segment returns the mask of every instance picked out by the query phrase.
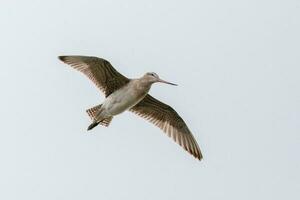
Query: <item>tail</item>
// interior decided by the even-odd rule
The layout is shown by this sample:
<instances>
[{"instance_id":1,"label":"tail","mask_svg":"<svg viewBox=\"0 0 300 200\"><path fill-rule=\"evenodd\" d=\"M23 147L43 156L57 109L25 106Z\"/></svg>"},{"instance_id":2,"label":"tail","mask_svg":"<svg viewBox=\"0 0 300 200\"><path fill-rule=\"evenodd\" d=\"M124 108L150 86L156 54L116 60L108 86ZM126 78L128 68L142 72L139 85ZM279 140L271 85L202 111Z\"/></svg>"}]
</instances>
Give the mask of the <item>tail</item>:
<instances>
[{"instance_id":1,"label":"tail","mask_svg":"<svg viewBox=\"0 0 300 200\"><path fill-rule=\"evenodd\" d=\"M97 119L98 110L99 112L100 110L100 109L102 105L101 103L100 105L98 105L86 110L86 111L90 117L94 122L88 127L88 130L90 130L95 127L99 124L103 126L108 127L110 123L111 122L113 117L109 117L101 120Z\"/></svg>"},{"instance_id":2,"label":"tail","mask_svg":"<svg viewBox=\"0 0 300 200\"><path fill-rule=\"evenodd\" d=\"M108 127L113 117L108 117L110 118L106 118L100 121L95 121L91 124L89 125L87 129L88 131L92 129L98 125L99 124L103 126Z\"/></svg>"},{"instance_id":3,"label":"tail","mask_svg":"<svg viewBox=\"0 0 300 200\"><path fill-rule=\"evenodd\" d=\"M95 120L96 116L102 105L103 104L99 104L99 105L93 107L86 110L87 113L92 120Z\"/></svg>"}]
</instances>

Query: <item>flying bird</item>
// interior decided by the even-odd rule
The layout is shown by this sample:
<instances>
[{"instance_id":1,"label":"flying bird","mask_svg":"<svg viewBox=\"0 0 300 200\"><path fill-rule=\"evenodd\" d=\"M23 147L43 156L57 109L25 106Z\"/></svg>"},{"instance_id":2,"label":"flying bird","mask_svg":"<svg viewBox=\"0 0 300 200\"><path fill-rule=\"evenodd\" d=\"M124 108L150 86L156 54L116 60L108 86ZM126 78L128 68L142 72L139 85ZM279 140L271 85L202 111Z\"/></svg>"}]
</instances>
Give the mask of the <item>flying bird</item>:
<instances>
[{"instance_id":1,"label":"flying bird","mask_svg":"<svg viewBox=\"0 0 300 200\"><path fill-rule=\"evenodd\" d=\"M176 84L162 80L155 72L149 72L145 74L140 78L130 79L120 73L106 60L98 57L78 56L58 56L60 60L86 75L105 95L106 98L103 103L86 110L87 113L92 121L87 130L91 130L99 124L108 127L114 116L128 110L146 119L161 129L177 143L196 158L200 160L203 158L199 147L191 132L183 120L173 108L148 94L149 91L153 83L163 83L171 85L176 85Z\"/></svg>"}]
</instances>

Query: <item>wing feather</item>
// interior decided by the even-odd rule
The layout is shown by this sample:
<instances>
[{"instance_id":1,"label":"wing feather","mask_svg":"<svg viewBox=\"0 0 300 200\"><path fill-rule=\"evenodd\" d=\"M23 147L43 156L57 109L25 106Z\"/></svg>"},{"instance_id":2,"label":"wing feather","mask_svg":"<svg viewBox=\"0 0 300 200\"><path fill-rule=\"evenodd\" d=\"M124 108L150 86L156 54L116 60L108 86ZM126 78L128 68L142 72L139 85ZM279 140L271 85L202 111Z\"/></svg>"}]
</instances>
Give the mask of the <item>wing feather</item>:
<instances>
[{"instance_id":1,"label":"wing feather","mask_svg":"<svg viewBox=\"0 0 300 200\"><path fill-rule=\"evenodd\" d=\"M184 121L173 108L166 104L156 99L148 94L143 100L129 110L131 111L139 116L140 116L157 126L161 129L171 138L177 143L190 153L196 158L200 160L202 159L202 155L199 147L196 141Z\"/></svg>"},{"instance_id":2,"label":"wing feather","mask_svg":"<svg viewBox=\"0 0 300 200\"><path fill-rule=\"evenodd\" d=\"M65 63L70 65L70 66L86 75L102 92L104 92L106 97L129 82L131 80L119 73L107 60L100 58L96 57L80 56L59 56L58 58Z\"/></svg>"}]
</instances>

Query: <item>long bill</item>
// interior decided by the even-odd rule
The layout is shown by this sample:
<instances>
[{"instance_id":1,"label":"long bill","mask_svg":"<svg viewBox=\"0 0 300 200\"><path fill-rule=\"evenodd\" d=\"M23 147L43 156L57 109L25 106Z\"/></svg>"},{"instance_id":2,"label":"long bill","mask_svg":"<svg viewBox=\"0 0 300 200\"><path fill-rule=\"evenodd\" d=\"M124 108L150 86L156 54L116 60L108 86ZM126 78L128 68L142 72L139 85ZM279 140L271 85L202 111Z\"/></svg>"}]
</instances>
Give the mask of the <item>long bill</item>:
<instances>
[{"instance_id":1,"label":"long bill","mask_svg":"<svg viewBox=\"0 0 300 200\"><path fill-rule=\"evenodd\" d=\"M160 79L159 78L158 82L169 84L175 86L179 86L177 84L173 83Z\"/></svg>"}]
</instances>

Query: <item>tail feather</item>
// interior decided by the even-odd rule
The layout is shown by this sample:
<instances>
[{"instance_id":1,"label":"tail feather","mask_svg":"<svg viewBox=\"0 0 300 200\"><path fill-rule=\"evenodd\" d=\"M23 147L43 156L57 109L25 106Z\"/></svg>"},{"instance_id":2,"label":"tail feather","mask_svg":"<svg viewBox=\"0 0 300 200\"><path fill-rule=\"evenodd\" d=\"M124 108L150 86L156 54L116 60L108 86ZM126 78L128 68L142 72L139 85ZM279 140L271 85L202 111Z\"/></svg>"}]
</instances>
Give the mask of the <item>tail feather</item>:
<instances>
[{"instance_id":1,"label":"tail feather","mask_svg":"<svg viewBox=\"0 0 300 200\"><path fill-rule=\"evenodd\" d=\"M103 119L99 121L99 119L97 119L98 110L99 112L100 110L100 109L102 105L101 103L100 105L98 105L86 110L86 111L90 118L94 121L88 128L88 130L90 130L99 124L103 126L108 127L110 123L112 120L113 116Z\"/></svg>"},{"instance_id":2,"label":"tail feather","mask_svg":"<svg viewBox=\"0 0 300 200\"><path fill-rule=\"evenodd\" d=\"M106 118L99 122L102 126L108 127L110 124L113 118L114 117L108 117L110 118Z\"/></svg>"},{"instance_id":3,"label":"tail feather","mask_svg":"<svg viewBox=\"0 0 300 200\"><path fill-rule=\"evenodd\" d=\"M95 106L86 110L87 113L92 120L95 120L97 113L100 109L102 105L102 104Z\"/></svg>"}]
</instances>

